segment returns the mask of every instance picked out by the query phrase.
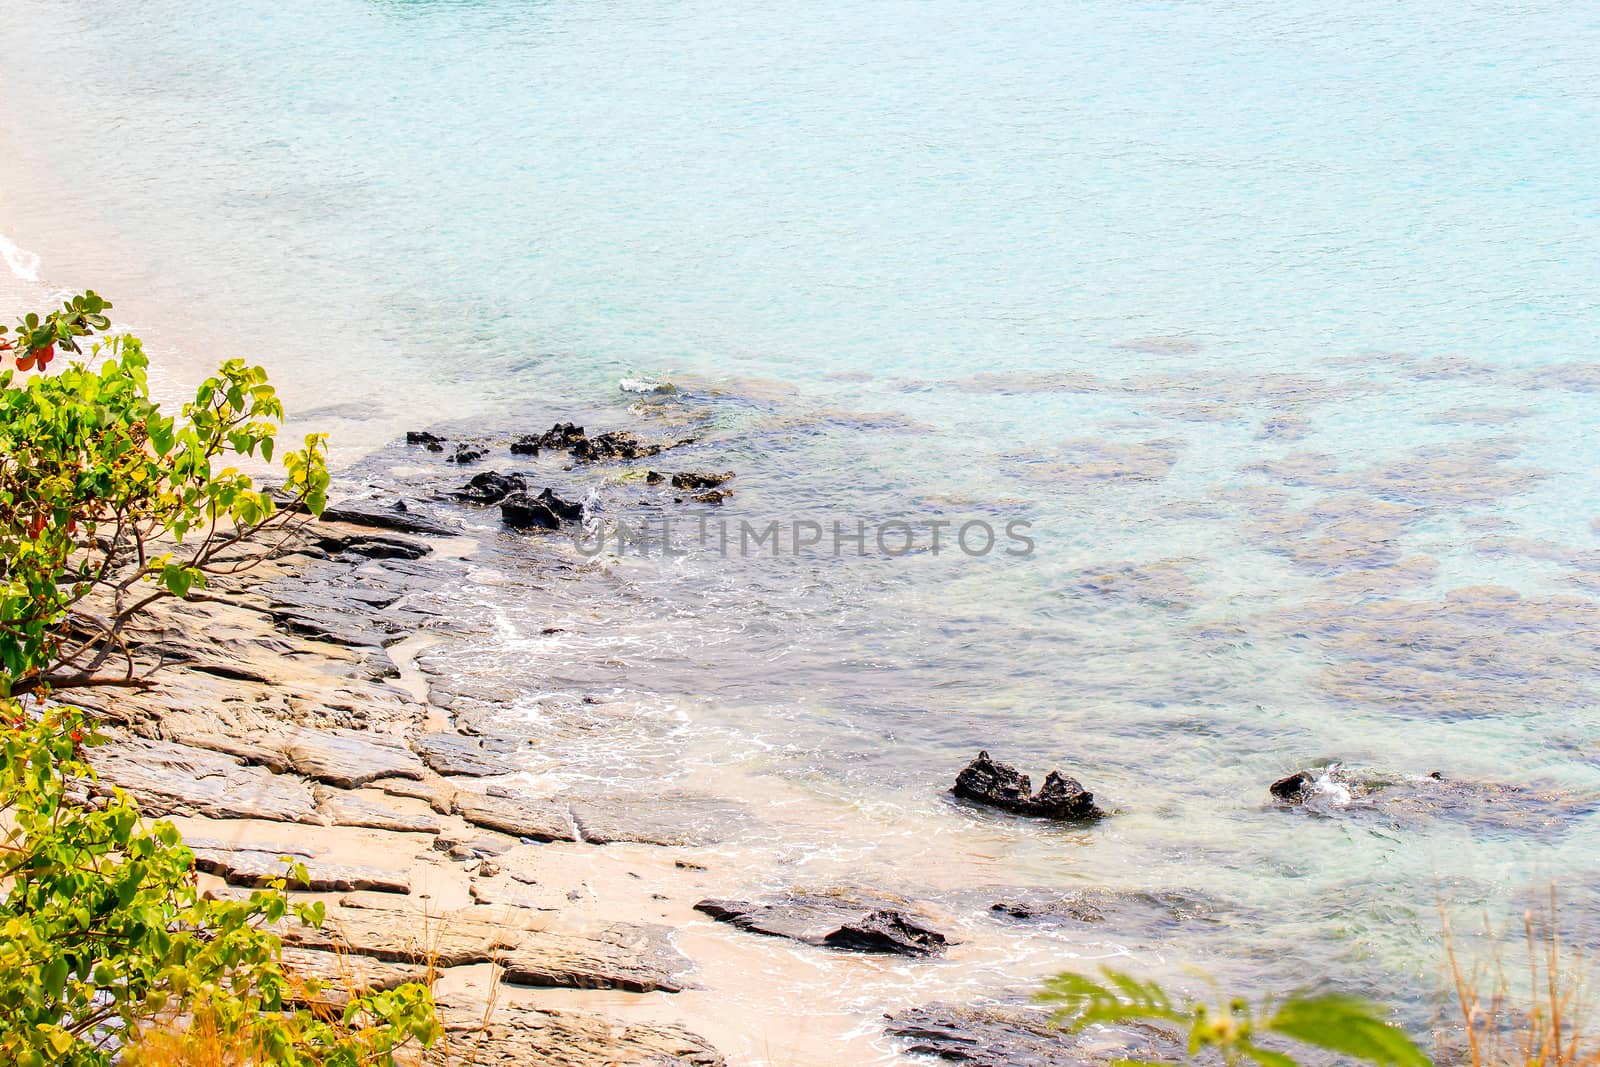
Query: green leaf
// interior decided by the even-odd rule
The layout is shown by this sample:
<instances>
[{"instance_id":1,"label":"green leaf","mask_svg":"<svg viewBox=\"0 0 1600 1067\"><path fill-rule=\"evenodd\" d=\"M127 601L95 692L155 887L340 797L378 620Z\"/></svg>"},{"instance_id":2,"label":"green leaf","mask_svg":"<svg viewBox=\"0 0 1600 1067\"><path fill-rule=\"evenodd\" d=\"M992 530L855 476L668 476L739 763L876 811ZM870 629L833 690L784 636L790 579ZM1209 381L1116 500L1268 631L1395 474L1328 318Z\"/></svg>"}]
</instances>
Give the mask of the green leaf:
<instances>
[{"instance_id":1,"label":"green leaf","mask_svg":"<svg viewBox=\"0 0 1600 1067\"><path fill-rule=\"evenodd\" d=\"M1337 994L1292 998L1283 1003L1265 1024L1266 1029L1312 1046L1351 1056L1386 1067L1430 1067L1431 1060L1404 1032L1386 1022L1373 1006L1362 1000Z\"/></svg>"}]
</instances>

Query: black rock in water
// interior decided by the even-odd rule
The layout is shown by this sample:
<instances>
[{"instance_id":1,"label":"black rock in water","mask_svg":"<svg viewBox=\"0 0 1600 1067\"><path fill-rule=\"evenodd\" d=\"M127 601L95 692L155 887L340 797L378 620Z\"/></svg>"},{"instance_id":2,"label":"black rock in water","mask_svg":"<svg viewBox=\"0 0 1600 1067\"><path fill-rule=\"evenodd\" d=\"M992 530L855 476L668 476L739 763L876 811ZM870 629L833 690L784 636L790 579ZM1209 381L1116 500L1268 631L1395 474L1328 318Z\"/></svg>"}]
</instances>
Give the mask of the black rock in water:
<instances>
[{"instance_id":1,"label":"black rock in water","mask_svg":"<svg viewBox=\"0 0 1600 1067\"><path fill-rule=\"evenodd\" d=\"M631 431L619 430L604 433L577 441L572 447L572 456L580 461L591 462L618 459L634 459L656 455L663 450L663 445L641 443Z\"/></svg>"},{"instance_id":2,"label":"black rock in water","mask_svg":"<svg viewBox=\"0 0 1600 1067\"><path fill-rule=\"evenodd\" d=\"M510 494L500 502L502 520L506 525L521 529L541 529L554 530L560 527L561 519L547 504L522 490Z\"/></svg>"},{"instance_id":3,"label":"black rock in water","mask_svg":"<svg viewBox=\"0 0 1600 1067\"><path fill-rule=\"evenodd\" d=\"M1312 774L1306 771L1300 771L1271 783L1269 790L1271 795L1280 800L1291 802L1300 802L1310 790L1315 780Z\"/></svg>"},{"instance_id":4,"label":"black rock in water","mask_svg":"<svg viewBox=\"0 0 1600 1067\"><path fill-rule=\"evenodd\" d=\"M568 422L556 424L549 430L541 434L522 436L509 447L512 454L527 455L536 455L543 449L562 451L572 449L581 442L587 441L584 428Z\"/></svg>"},{"instance_id":5,"label":"black rock in water","mask_svg":"<svg viewBox=\"0 0 1600 1067\"><path fill-rule=\"evenodd\" d=\"M580 521L583 517L583 503L567 500L557 495L553 490L546 488L535 499L544 505L559 518L564 521Z\"/></svg>"},{"instance_id":6,"label":"black rock in water","mask_svg":"<svg viewBox=\"0 0 1600 1067\"><path fill-rule=\"evenodd\" d=\"M1093 796L1076 780L1052 770L1037 794L1032 793L1030 776L1020 773L1012 766L995 761L986 750L959 773L952 791L957 797L1023 815L1061 820L1086 820L1099 818L1107 814L1095 804Z\"/></svg>"},{"instance_id":7,"label":"black rock in water","mask_svg":"<svg viewBox=\"0 0 1600 1067\"><path fill-rule=\"evenodd\" d=\"M487 449L464 443L458 443L455 452L451 456L447 457L446 462L451 462L463 465L477 462L488 454Z\"/></svg>"},{"instance_id":8,"label":"black rock in water","mask_svg":"<svg viewBox=\"0 0 1600 1067\"><path fill-rule=\"evenodd\" d=\"M736 472L730 471L724 473L682 472L673 474L671 478L671 487L679 489L709 489L720 485L734 477Z\"/></svg>"},{"instance_id":9,"label":"black rock in water","mask_svg":"<svg viewBox=\"0 0 1600 1067\"><path fill-rule=\"evenodd\" d=\"M498 503L510 494L527 488L526 480L523 475L515 473L504 474L494 471L486 471L474 476L465 487L457 491L456 497L473 503L490 504Z\"/></svg>"},{"instance_id":10,"label":"black rock in water","mask_svg":"<svg viewBox=\"0 0 1600 1067\"><path fill-rule=\"evenodd\" d=\"M445 439L428 432L418 431L408 431L405 438L408 445L423 445L431 452L442 452Z\"/></svg>"},{"instance_id":11,"label":"black rock in water","mask_svg":"<svg viewBox=\"0 0 1600 1067\"><path fill-rule=\"evenodd\" d=\"M914 922L897 910L876 910L857 920L846 922L823 938L823 943L829 947L854 951L919 956L943 954L948 939L942 933Z\"/></svg>"}]
</instances>

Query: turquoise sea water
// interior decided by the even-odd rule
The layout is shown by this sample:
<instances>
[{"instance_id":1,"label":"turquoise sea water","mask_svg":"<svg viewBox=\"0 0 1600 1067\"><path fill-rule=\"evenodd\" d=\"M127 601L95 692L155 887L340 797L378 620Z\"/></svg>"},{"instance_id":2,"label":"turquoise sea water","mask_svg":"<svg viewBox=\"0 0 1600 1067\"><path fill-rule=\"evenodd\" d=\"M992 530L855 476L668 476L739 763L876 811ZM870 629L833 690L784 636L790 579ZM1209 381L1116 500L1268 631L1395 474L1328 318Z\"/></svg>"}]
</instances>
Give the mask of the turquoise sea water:
<instances>
[{"instance_id":1,"label":"turquoise sea water","mask_svg":"<svg viewBox=\"0 0 1600 1067\"><path fill-rule=\"evenodd\" d=\"M637 561L609 569L603 628L567 641L538 640L550 603L502 580L468 591L462 610L491 608L501 637L478 668L541 689L609 684L659 705L676 741L643 729L637 758L717 760L790 781L870 819L950 835L962 824L938 792L979 746L1034 769L1068 768L1124 814L1088 836L1003 825L984 875L1011 884L1194 887L1253 910L1226 949L1177 934L1168 952L1226 970L1241 954L1403 999L1433 988L1437 897L1501 917L1542 877L1592 884L1600 823L1581 813L1536 830L1430 818L1404 824L1291 816L1263 803L1267 781L1314 762L1599 790L1600 443L1600 14L1585 5L1157 3L610 4L316 0L203 4L3 0L0 119L15 148L0 185L0 230L46 287L96 285L171 352L175 381L222 345L267 361L305 425L331 428L347 462L425 424L535 430L573 414L627 422L627 378L673 379L712 416L716 464L740 470L730 519L1022 518L1033 523L1034 555Z\"/></svg>"}]
</instances>

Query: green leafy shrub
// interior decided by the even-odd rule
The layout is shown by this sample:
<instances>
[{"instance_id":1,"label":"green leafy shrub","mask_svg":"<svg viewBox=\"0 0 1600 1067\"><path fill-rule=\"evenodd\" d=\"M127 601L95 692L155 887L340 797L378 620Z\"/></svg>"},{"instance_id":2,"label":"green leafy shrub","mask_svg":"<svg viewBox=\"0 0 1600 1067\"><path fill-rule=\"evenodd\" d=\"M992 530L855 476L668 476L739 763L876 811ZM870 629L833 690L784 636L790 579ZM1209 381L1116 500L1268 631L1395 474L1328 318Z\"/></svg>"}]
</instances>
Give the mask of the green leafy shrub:
<instances>
[{"instance_id":1,"label":"green leafy shrub","mask_svg":"<svg viewBox=\"0 0 1600 1067\"><path fill-rule=\"evenodd\" d=\"M59 693L78 687L150 684L138 668L128 630L157 599L203 597L208 578L245 571L272 552L272 538L322 510L328 479L319 435L283 457L283 505L230 463L244 456L271 463L282 408L262 369L226 362L174 419L149 398L145 358L137 338L112 336L56 374L41 374L60 350L82 355L80 340L109 326L106 301L88 292L47 316L28 315L0 335L0 347L15 351L16 370L0 370L0 1063L22 1066L195 1063L201 1040L225 1055L205 1057L216 1063L348 1066L393 1063L395 1050L411 1042L430 1043L440 1033L428 989L418 984L351 998L341 1012L317 1008L316 985L284 971L276 923L322 921L322 905L291 905L280 884L240 900L209 900L200 893L191 854L170 822L145 823L129 796L97 790L82 751L100 738L81 712L59 705ZM290 865L285 874L303 881L306 873Z\"/></svg>"},{"instance_id":2,"label":"green leafy shrub","mask_svg":"<svg viewBox=\"0 0 1600 1067\"><path fill-rule=\"evenodd\" d=\"M164 415L149 395L144 352L137 339L123 334L103 340L92 350L98 365L75 362L57 374L18 378L15 370L0 371L0 560L6 581L0 592L0 663L7 694L98 685L137 685L136 669L123 634L140 613L164 596L190 597L205 589L208 575L236 573L260 562L263 546L308 514L321 513L328 481L322 437L308 436L302 449L282 456L284 505L229 462L245 456L271 462L283 409L262 368L228 360L175 418ZM30 314L14 328L20 364L32 353L69 344L105 323L105 301L89 293L44 318Z\"/></svg>"},{"instance_id":3,"label":"green leafy shrub","mask_svg":"<svg viewBox=\"0 0 1600 1067\"><path fill-rule=\"evenodd\" d=\"M1264 1067L1295 1067L1296 1061L1283 1051L1260 1044L1261 1037L1281 1039L1386 1067L1428 1067L1431 1061L1405 1033L1386 1022L1376 1008L1361 1000L1336 994L1298 994L1253 1006L1244 998L1224 998L1215 1006L1199 1001L1175 1002L1160 985L1105 968L1103 983L1080 974L1065 973L1048 980L1036 998L1057 1006L1051 1020L1074 1032L1095 1024L1117 1024L1142 1021L1172 1024L1186 1037L1189 1057L1212 1052L1231 1065L1250 1059Z\"/></svg>"},{"instance_id":4,"label":"green leafy shrub","mask_svg":"<svg viewBox=\"0 0 1600 1067\"><path fill-rule=\"evenodd\" d=\"M219 1032L246 1035L255 1063L341 1067L390 1061L392 1051L411 1040L431 1042L438 1030L427 988L414 984L352 1000L343 1013L330 1018L291 1003L308 985L291 979L280 963L280 940L266 928L285 919L320 924L322 905L291 905L280 888L253 892L247 900L206 900L197 888L192 855L170 823L146 824L121 790L90 805L81 791L93 777L79 750L97 739L79 712L55 708L28 718L16 701L5 701L2 711L11 720L0 742L0 814L6 829L0 844L0 883L8 887L0 907L0 1062L26 1067L45 1064L86 1065L110 1063L113 1052L131 1044L135 1063L140 1042L155 1031L203 1024Z\"/></svg>"}]
</instances>

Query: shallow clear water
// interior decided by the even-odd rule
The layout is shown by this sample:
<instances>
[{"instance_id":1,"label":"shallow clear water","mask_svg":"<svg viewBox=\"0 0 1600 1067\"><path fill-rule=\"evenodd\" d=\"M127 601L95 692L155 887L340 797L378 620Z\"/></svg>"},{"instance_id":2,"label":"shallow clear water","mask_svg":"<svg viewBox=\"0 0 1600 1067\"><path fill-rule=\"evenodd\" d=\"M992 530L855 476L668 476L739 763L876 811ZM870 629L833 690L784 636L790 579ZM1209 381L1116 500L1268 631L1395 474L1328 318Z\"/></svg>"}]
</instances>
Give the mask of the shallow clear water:
<instances>
[{"instance_id":1,"label":"shallow clear water","mask_svg":"<svg viewBox=\"0 0 1600 1067\"><path fill-rule=\"evenodd\" d=\"M480 669L548 691L611 685L657 707L665 726L627 733L642 765L691 760L782 777L829 803L944 842L972 823L938 793L979 746L1036 771L1066 767L1124 813L1089 835L983 821L987 872L1010 883L1193 887L1250 909L1239 937L1172 947L1220 969L1243 953L1404 997L1433 989L1436 896L1501 915L1538 878L1591 881L1600 827L1580 814L1540 832L1444 820L1402 825L1291 816L1264 803L1266 782L1313 761L1600 790L1600 553L1596 544L1600 305L1600 15L1573 5L1350 5L1314 14L1262 3L754 5L299 0L223 5L5 0L0 235L40 255L39 287L95 285L168 353L174 383L223 346L267 361L305 425L332 429L347 461L421 425L537 430L560 418L628 422L627 377L673 379L684 393L663 405L711 420L695 465L739 470L728 521L1030 520L1034 555L624 559L567 606L581 633L543 637L552 602L529 595L510 546L461 605L499 620ZM34 290L7 280L8 303Z\"/></svg>"}]
</instances>

